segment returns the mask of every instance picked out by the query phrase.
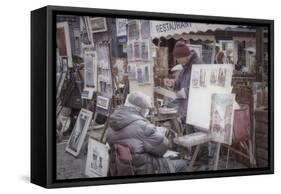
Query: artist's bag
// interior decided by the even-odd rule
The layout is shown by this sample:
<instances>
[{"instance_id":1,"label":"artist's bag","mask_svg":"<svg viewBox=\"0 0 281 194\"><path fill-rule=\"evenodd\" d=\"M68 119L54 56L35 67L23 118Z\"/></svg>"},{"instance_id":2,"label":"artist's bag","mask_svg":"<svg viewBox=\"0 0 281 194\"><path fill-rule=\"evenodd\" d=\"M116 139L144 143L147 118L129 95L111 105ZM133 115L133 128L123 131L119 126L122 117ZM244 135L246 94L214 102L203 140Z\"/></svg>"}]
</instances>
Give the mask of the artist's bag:
<instances>
[{"instance_id":1,"label":"artist's bag","mask_svg":"<svg viewBox=\"0 0 281 194\"><path fill-rule=\"evenodd\" d=\"M111 153L111 163L110 168L111 176L121 176L134 175L134 168L132 164L132 156L130 151L128 147L117 144L115 144Z\"/></svg>"}]
</instances>

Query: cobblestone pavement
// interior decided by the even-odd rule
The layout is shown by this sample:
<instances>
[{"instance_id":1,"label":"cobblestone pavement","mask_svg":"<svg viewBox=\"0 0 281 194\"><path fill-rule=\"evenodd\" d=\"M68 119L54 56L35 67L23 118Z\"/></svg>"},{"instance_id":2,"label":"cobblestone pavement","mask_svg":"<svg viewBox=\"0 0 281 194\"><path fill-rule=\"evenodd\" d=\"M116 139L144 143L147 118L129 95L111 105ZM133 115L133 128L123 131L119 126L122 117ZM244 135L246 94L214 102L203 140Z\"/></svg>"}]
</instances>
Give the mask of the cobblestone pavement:
<instances>
[{"instance_id":1,"label":"cobblestone pavement","mask_svg":"<svg viewBox=\"0 0 281 194\"><path fill-rule=\"evenodd\" d=\"M62 143L57 144L57 179L68 179L85 178L88 176L84 175L86 158L86 153L82 150L80 154L76 157L65 151L66 145L67 143L66 142Z\"/></svg>"},{"instance_id":2,"label":"cobblestone pavement","mask_svg":"<svg viewBox=\"0 0 281 194\"><path fill-rule=\"evenodd\" d=\"M65 142L59 143L57 145L57 179L67 179L88 178L85 174L85 168L87 153L87 145L85 142L84 144L81 149L80 154L76 157L65 151L67 141L63 141ZM212 170L212 166L213 162L212 159L207 157L207 151L206 149L202 149L202 150L198 156L198 160L195 162L193 170L196 171L201 171ZM227 169L236 169L247 168L246 166L236 161L234 157L230 157L228 163L228 167ZM225 155L221 155L218 167L218 170L225 169L226 169L226 163L227 160ZM88 135L85 141L86 142L88 142L88 140L89 136ZM100 135L94 134L95 137L100 137Z\"/></svg>"}]
</instances>

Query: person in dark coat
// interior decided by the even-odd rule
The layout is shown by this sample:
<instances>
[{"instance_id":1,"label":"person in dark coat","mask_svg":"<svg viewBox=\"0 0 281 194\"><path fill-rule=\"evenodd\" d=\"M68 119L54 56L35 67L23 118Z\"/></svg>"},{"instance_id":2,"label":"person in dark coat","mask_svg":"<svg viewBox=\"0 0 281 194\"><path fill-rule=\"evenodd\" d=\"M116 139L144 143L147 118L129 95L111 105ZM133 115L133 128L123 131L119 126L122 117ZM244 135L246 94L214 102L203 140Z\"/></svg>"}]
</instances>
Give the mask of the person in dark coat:
<instances>
[{"instance_id":1,"label":"person in dark coat","mask_svg":"<svg viewBox=\"0 0 281 194\"><path fill-rule=\"evenodd\" d=\"M109 122L110 127L107 133L107 141L112 149L115 143L116 144L128 147L132 156L132 165L134 168L134 174L140 175L147 174L169 173L176 172L183 172L187 171L187 162L184 160L171 160L163 157L168 148L168 140L165 136L158 132L156 126L150 123L145 117L151 107L151 104L145 95L139 92L135 92L128 95L125 105L117 109L110 115ZM119 167L116 164L115 157L111 157L110 169ZM129 175L131 172L123 172L122 175ZM121 165L126 165L125 162ZM129 168L123 168L128 170Z\"/></svg>"},{"instance_id":2,"label":"person in dark coat","mask_svg":"<svg viewBox=\"0 0 281 194\"><path fill-rule=\"evenodd\" d=\"M173 90L176 92L177 98L174 103L176 103L178 108L178 113L184 123L185 123L187 108L188 99L191 73L191 69L193 64L201 64L202 62L198 55L197 54L194 50L190 50L188 46L182 41L178 41L175 45L173 52L173 55L177 63L178 64L182 64L183 68L175 81Z\"/></svg>"}]
</instances>

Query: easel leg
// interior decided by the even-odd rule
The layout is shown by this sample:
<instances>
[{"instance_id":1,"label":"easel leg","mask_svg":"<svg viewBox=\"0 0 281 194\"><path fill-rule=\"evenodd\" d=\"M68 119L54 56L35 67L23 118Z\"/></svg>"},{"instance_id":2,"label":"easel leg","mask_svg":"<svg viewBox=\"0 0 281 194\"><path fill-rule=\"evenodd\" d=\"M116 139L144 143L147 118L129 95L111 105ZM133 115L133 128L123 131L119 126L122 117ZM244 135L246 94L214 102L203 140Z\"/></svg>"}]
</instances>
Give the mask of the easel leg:
<instances>
[{"instance_id":1,"label":"easel leg","mask_svg":"<svg viewBox=\"0 0 281 194\"><path fill-rule=\"evenodd\" d=\"M251 167L255 167L256 165L256 161L254 156L252 143L250 139L249 140L249 155Z\"/></svg>"},{"instance_id":2,"label":"easel leg","mask_svg":"<svg viewBox=\"0 0 281 194\"><path fill-rule=\"evenodd\" d=\"M189 166L190 170L191 172L195 161L200 149L200 145L197 145L193 155L192 158L192 159Z\"/></svg>"},{"instance_id":3,"label":"easel leg","mask_svg":"<svg viewBox=\"0 0 281 194\"><path fill-rule=\"evenodd\" d=\"M228 146L227 149L227 157L226 166L226 170L228 168L228 164L229 160L230 150Z\"/></svg>"},{"instance_id":4,"label":"easel leg","mask_svg":"<svg viewBox=\"0 0 281 194\"><path fill-rule=\"evenodd\" d=\"M220 151L221 143L217 143L217 145L215 155L214 170L217 170L218 169L218 165L219 161Z\"/></svg>"}]
</instances>

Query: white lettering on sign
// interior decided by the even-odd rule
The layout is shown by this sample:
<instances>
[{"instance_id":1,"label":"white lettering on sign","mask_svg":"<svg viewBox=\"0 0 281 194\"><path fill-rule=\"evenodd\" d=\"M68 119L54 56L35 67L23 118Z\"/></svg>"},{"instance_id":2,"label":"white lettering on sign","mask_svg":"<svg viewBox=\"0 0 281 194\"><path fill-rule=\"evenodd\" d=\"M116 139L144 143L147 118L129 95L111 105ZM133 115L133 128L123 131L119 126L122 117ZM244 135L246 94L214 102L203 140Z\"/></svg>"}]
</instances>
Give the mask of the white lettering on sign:
<instances>
[{"instance_id":1,"label":"white lettering on sign","mask_svg":"<svg viewBox=\"0 0 281 194\"><path fill-rule=\"evenodd\" d=\"M181 29L188 28L192 27L192 24L191 23L181 22L169 22L165 23L159 24L155 26L156 30L156 32L161 33L159 32L164 32L177 30Z\"/></svg>"}]
</instances>

